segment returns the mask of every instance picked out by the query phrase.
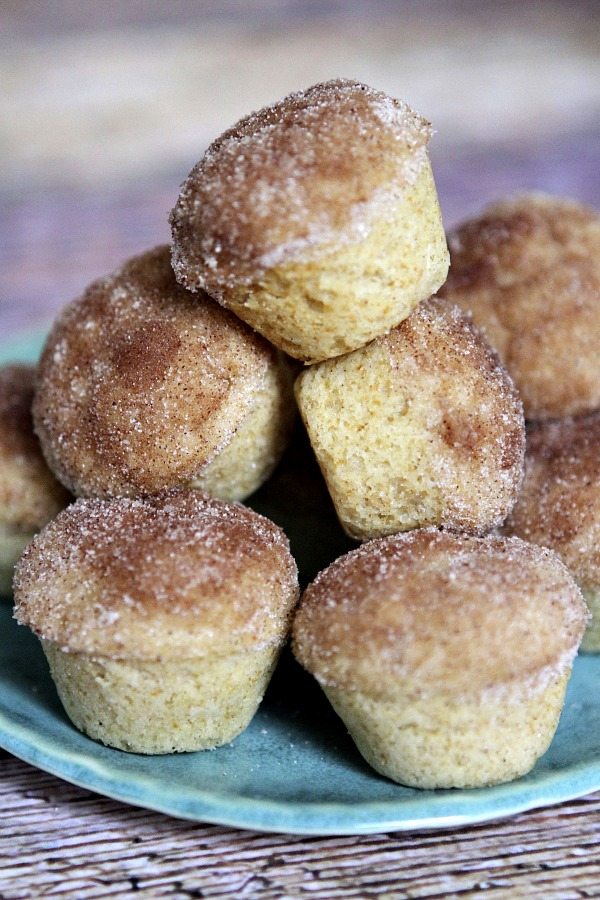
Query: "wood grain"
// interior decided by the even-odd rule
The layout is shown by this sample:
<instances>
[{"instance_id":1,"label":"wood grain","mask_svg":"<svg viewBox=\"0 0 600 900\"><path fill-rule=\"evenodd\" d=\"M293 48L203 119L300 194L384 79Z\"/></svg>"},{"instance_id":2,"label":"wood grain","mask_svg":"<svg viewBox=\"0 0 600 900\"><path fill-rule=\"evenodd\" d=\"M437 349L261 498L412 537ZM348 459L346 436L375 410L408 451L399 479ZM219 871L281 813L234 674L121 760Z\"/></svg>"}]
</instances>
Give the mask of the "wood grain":
<instances>
[{"instance_id":1,"label":"wood grain","mask_svg":"<svg viewBox=\"0 0 600 900\"><path fill-rule=\"evenodd\" d=\"M460 898L474 891L499 897L576 898L600 896L600 794L501 821L461 829L362 836L319 838L262 834L184 821L122 804L68 784L4 754L0 760L0 897L4 900L46 896L71 896L79 898L115 898L135 891L152 897L271 898L430 898Z\"/></svg>"}]
</instances>

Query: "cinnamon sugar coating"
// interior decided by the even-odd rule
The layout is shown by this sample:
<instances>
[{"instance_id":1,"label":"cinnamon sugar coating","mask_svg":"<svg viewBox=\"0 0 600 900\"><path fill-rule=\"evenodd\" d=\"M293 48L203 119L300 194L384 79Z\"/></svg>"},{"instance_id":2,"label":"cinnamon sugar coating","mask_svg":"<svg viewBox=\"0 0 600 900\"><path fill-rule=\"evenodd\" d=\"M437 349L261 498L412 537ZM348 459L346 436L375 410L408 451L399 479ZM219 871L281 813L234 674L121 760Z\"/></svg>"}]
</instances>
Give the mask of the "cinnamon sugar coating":
<instances>
[{"instance_id":1,"label":"cinnamon sugar coating","mask_svg":"<svg viewBox=\"0 0 600 900\"><path fill-rule=\"evenodd\" d=\"M580 592L563 563L552 552L514 538L458 536L428 528L375 540L345 555L320 574L305 591L293 627L294 652L300 662L324 685L383 699L440 697L475 698L484 695L501 696L504 691L541 689L568 671L585 628L587 612Z\"/></svg>"},{"instance_id":2,"label":"cinnamon sugar coating","mask_svg":"<svg viewBox=\"0 0 600 900\"><path fill-rule=\"evenodd\" d=\"M598 592L600 588L600 412L583 417L544 423L537 423L529 428L525 461L525 476L520 496L505 525L505 532L550 548L556 552L570 569L583 591Z\"/></svg>"},{"instance_id":3,"label":"cinnamon sugar coating","mask_svg":"<svg viewBox=\"0 0 600 900\"><path fill-rule=\"evenodd\" d=\"M451 265L449 277L439 294L472 313L475 323L483 329L505 363L523 399L526 418L536 420L580 414L600 407L600 215L577 203L539 194L527 194L489 207L480 216L466 222L449 234Z\"/></svg>"},{"instance_id":4,"label":"cinnamon sugar coating","mask_svg":"<svg viewBox=\"0 0 600 900\"><path fill-rule=\"evenodd\" d=\"M290 394L284 379L276 378L267 386L268 374L285 364L270 345L204 294L192 296L175 282L166 245L129 260L118 272L91 284L82 297L67 306L55 323L42 355L33 410L36 429L49 465L59 479L77 495L100 496L148 494L192 481L229 445L260 402L271 403L271 392ZM273 447L266 448L269 472L284 444L278 432L287 430L288 421L273 429ZM261 461L249 456L239 461L239 467L260 470ZM274 402L274 409L281 410L285 404Z\"/></svg>"},{"instance_id":5,"label":"cinnamon sugar coating","mask_svg":"<svg viewBox=\"0 0 600 900\"><path fill-rule=\"evenodd\" d=\"M68 503L69 495L55 479L45 463L39 443L34 433L31 412L34 389L35 369L31 366L16 364L0 368L0 531L31 533L42 527Z\"/></svg>"},{"instance_id":6,"label":"cinnamon sugar coating","mask_svg":"<svg viewBox=\"0 0 600 900\"><path fill-rule=\"evenodd\" d=\"M423 163L432 127L406 104L352 80L339 79L309 87L244 118L214 141L186 180L171 215L174 268L179 281L192 290L203 289L220 300L225 291L241 283L250 284L264 268L319 245L348 239L348 230L358 237L369 202L380 187L401 181L402 185L414 181Z\"/></svg>"},{"instance_id":7,"label":"cinnamon sugar coating","mask_svg":"<svg viewBox=\"0 0 600 900\"><path fill-rule=\"evenodd\" d=\"M29 545L18 565L15 580L15 615L19 621L64 651L118 659L145 660L187 659L279 647L285 639L290 614L298 595L297 571L285 535L274 523L243 506L209 498L196 491L167 492L148 499L80 499L51 522Z\"/></svg>"}]
</instances>

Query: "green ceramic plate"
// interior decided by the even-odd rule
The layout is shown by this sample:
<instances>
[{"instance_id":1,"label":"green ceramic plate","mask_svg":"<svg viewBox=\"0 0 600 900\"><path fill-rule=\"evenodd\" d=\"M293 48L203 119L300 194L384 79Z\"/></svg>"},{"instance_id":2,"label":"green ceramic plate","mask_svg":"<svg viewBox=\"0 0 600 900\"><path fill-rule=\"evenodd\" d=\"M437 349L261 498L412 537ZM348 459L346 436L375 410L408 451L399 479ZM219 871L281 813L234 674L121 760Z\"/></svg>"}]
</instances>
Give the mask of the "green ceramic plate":
<instances>
[{"instance_id":1,"label":"green ceramic plate","mask_svg":"<svg viewBox=\"0 0 600 900\"><path fill-rule=\"evenodd\" d=\"M529 775L507 785L473 791L419 791L399 786L376 774L366 765L315 684L285 655L260 710L246 732L229 745L212 752L146 757L112 750L87 739L72 726L62 711L36 638L12 621L9 601L0 603L0 745L20 758L63 779L117 799L185 818L263 830L313 834L346 834L462 825L504 816L524 810L570 799L600 788L600 657L582 657L576 661L561 722L552 746ZM264 490L253 504L287 526L305 578L346 547L332 517L306 502L299 518L284 509ZM39 335L12 342L10 347L0 349L0 361L36 358L41 340ZM299 520L303 527L294 534Z\"/></svg>"}]
</instances>

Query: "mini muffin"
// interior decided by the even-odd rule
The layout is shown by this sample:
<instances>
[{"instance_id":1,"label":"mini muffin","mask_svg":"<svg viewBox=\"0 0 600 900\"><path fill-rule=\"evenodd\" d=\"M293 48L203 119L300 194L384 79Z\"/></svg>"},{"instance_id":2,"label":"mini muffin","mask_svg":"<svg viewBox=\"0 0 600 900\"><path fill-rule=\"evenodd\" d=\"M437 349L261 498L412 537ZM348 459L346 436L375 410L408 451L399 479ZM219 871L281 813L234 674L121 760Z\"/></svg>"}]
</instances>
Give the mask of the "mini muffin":
<instances>
[{"instance_id":1,"label":"mini muffin","mask_svg":"<svg viewBox=\"0 0 600 900\"><path fill-rule=\"evenodd\" d=\"M290 616L298 596L297 571L283 532L269 520L240 505L208 498L195 491L169 492L150 498L81 499L64 511L31 542L18 565L15 580L15 615L40 637L64 708L76 727L93 738L120 749L151 754L212 748L230 741L247 726L259 704L288 631Z\"/></svg>"},{"instance_id":2,"label":"mini muffin","mask_svg":"<svg viewBox=\"0 0 600 900\"><path fill-rule=\"evenodd\" d=\"M289 366L272 346L203 293L193 296L178 285L171 271L168 247L159 247L128 261L117 273L92 284L80 299L67 306L51 331L42 356L33 411L36 429L50 468L64 485L78 496L138 496L189 484L224 499L243 499L267 479L284 449L294 412Z\"/></svg>"},{"instance_id":3,"label":"mini muffin","mask_svg":"<svg viewBox=\"0 0 600 900\"><path fill-rule=\"evenodd\" d=\"M411 316L387 335L346 356L318 364L303 371L296 381L296 394L301 413L344 529L354 538L365 539L433 524L471 533L483 533L501 524L515 501L522 476L525 437L522 407L511 381L494 352L459 309L434 298L420 305Z\"/></svg>"},{"instance_id":4,"label":"mini muffin","mask_svg":"<svg viewBox=\"0 0 600 900\"><path fill-rule=\"evenodd\" d=\"M33 367L24 365L11 365L0 368L0 595L10 594L15 563L33 536L69 502L69 496L62 486L54 479L45 462L37 439L34 434L31 416L35 371Z\"/></svg>"},{"instance_id":5,"label":"mini muffin","mask_svg":"<svg viewBox=\"0 0 600 900\"><path fill-rule=\"evenodd\" d=\"M351 80L335 80L301 91L244 118L216 140L187 177L171 215L174 272L186 289L206 291L292 357L312 362L354 350L398 323L443 283L448 269L448 253L427 148L432 133L430 125L405 103Z\"/></svg>"},{"instance_id":6,"label":"mini muffin","mask_svg":"<svg viewBox=\"0 0 600 900\"><path fill-rule=\"evenodd\" d=\"M600 412L584 417L553 422L538 423L529 428L525 461L525 477L518 501L506 523L504 532L553 549L569 568L579 585L592 614L592 620L583 638L582 650L600 651Z\"/></svg>"},{"instance_id":7,"label":"mini muffin","mask_svg":"<svg viewBox=\"0 0 600 900\"><path fill-rule=\"evenodd\" d=\"M420 788L479 787L507 781L526 773L549 745L556 728L573 659L585 626L587 611L580 592L565 566L554 553L514 538L460 536L424 529L373 541L339 559L317 577L304 594L293 628L293 649L298 661L316 677L368 763L380 772L401 783Z\"/></svg>"},{"instance_id":8,"label":"mini muffin","mask_svg":"<svg viewBox=\"0 0 600 900\"><path fill-rule=\"evenodd\" d=\"M514 380L523 400L526 418L536 420L579 414L600 408L600 216L580 204L543 195L529 194L491 206L478 218L466 222L450 234L451 267L449 277L440 294L469 311L500 355Z\"/></svg>"}]
</instances>

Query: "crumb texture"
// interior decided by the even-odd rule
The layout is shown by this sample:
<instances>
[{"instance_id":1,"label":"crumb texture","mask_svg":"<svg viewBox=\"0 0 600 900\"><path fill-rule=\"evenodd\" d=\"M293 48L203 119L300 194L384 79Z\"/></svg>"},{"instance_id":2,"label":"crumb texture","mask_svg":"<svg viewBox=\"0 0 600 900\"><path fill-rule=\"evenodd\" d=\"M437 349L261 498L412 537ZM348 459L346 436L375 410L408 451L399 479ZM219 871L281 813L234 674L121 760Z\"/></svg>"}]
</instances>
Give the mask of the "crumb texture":
<instances>
[{"instance_id":1,"label":"crumb texture","mask_svg":"<svg viewBox=\"0 0 600 900\"><path fill-rule=\"evenodd\" d=\"M65 651L117 658L146 660L205 657L281 645L287 634L289 618L298 595L297 572L285 534L273 523L243 506L209 498L196 491L168 492L148 499L80 499L51 522L29 545L17 568L15 583L15 613L18 620Z\"/></svg>"},{"instance_id":2,"label":"crumb texture","mask_svg":"<svg viewBox=\"0 0 600 900\"><path fill-rule=\"evenodd\" d=\"M427 161L414 184L404 190L401 197L388 214L373 221L366 235L354 244L337 243L308 258L296 259L273 266L249 289L242 286L231 291L223 302L245 321L290 355L308 362L331 358L351 351L382 334L406 318L419 302L431 296L444 281L448 268L448 255L431 167Z\"/></svg>"},{"instance_id":3,"label":"crumb texture","mask_svg":"<svg viewBox=\"0 0 600 900\"><path fill-rule=\"evenodd\" d=\"M533 420L555 418L589 412L600 406L600 216L580 204L540 194L528 194L490 206L480 217L465 222L449 235L451 265L449 277L439 294L471 312L476 324L482 328L508 368L523 399L526 417Z\"/></svg>"},{"instance_id":4,"label":"crumb texture","mask_svg":"<svg viewBox=\"0 0 600 900\"><path fill-rule=\"evenodd\" d=\"M555 680L542 690L513 702L492 700L455 703L444 699L415 701L405 704L375 700L361 693L332 688L326 688L328 698L345 723L359 750L373 768L397 782L421 789L484 787L513 780L527 773L549 746L557 727L569 674Z\"/></svg>"},{"instance_id":5,"label":"crumb texture","mask_svg":"<svg viewBox=\"0 0 600 900\"><path fill-rule=\"evenodd\" d=\"M365 539L432 524L470 533L483 533L501 524L515 501L522 477L525 436L522 406L510 378L489 346L459 309L435 298L421 304L402 324L383 337L349 355L307 368L295 382L299 408L343 526L352 537Z\"/></svg>"},{"instance_id":6,"label":"crumb texture","mask_svg":"<svg viewBox=\"0 0 600 900\"><path fill-rule=\"evenodd\" d=\"M589 588L582 588L582 593L590 613L591 619L582 640L581 647L582 651L596 653L600 652L600 588L597 587L593 589Z\"/></svg>"},{"instance_id":7,"label":"crumb texture","mask_svg":"<svg viewBox=\"0 0 600 900\"><path fill-rule=\"evenodd\" d=\"M91 737L113 747L135 753L154 754L212 749L230 741L247 727L261 700L279 655L276 647L234 654L224 657L146 662L97 658L75 653L65 653L55 644L44 640L43 645L59 695L67 713L76 726Z\"/></svg>"}]
</instances>

